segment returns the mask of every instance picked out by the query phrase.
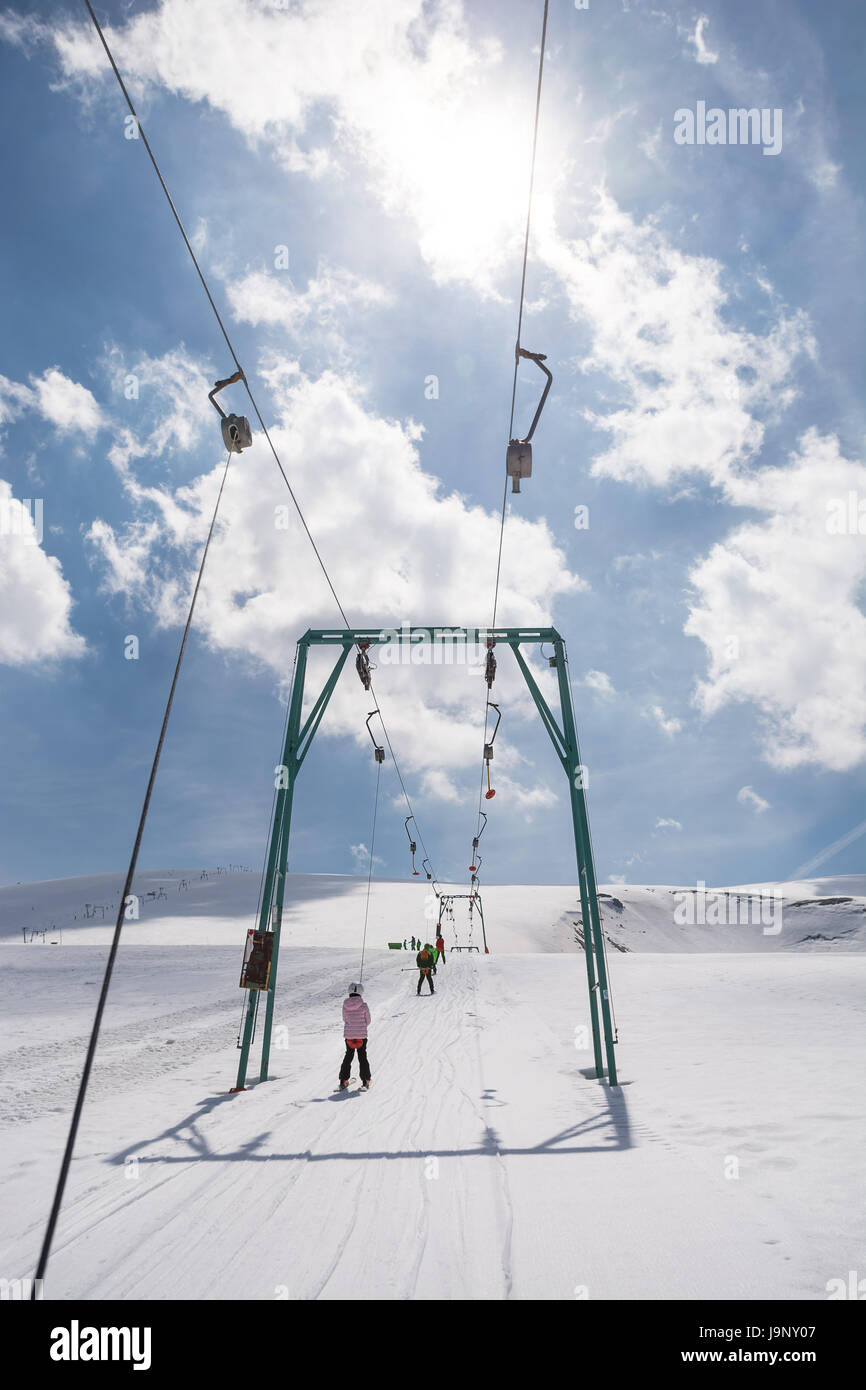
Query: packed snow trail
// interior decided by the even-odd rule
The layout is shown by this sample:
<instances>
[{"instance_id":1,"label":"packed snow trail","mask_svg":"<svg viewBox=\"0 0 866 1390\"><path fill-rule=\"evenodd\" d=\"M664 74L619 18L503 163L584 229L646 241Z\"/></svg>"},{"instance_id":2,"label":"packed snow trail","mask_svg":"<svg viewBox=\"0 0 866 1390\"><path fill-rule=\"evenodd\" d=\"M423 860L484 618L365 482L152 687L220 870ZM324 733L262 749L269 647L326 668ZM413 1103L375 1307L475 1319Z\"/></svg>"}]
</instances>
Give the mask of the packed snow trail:
<instances>
[{"instance_id":1,"label":"packed snow trail","mask_svg":"<svg viewBox=\"0 0 866 1390\"><path fill-rule=\"evenodd\" d=\"M237 952L142 947L124 952L56 1241L46 1294L50 1298L442 1299L824 1297L825 1281L855 1267L861 1232L856 1048L850 1045L864 974L859 958L629 957L618 963L619 1003L630 1024L618 1090L586 1078L592 1052L575 1050L575 1029L586 1024L585 973L580 956L450 956L437 972L435 996L416 995L417 973L399 968L408 955L375 951L366 970L373 1090L333 1093L342 1052L340 1004L357 957L340 949L294 950L283 961L270 1080L234 1097ZM6 1109L1 1261L11 1277L32 1271L73 1085L74 1065L53 1082L56 1043L40 1076L40 1044L32 1042L25 1085L15 1074L26 1054L7 1050L2 1095L19 1106L17 1123ZM52 973L93 976L91 947L39 958L46 990ZM66 1039L70 1061L78 1055L86 998ZM167 992L146 1027L143 1014L161 977ZM726 1181L725 1158L739 1154L741 1180ZM831 997L836 1005L833 1033L818 1027ZM826 1184L826 1149L834 1154L834 1184Z\"/></svg>"}]
</instances>

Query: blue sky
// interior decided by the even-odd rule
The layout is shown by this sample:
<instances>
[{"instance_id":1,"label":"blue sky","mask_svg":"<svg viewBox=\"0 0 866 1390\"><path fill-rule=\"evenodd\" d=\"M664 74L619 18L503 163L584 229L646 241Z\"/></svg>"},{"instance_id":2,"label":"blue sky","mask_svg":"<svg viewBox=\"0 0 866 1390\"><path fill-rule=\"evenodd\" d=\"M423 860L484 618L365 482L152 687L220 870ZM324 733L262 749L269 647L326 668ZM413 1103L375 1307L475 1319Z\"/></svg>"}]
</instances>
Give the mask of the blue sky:
<instances>
[{"instance_id":1,"label":"blue sky","mask_svg":"<svg viewBox=\"0 0 866 1390\"><path fill-rule=\"evenodd\" d=\"M860 11L854 4L590 5L551 0L523 345L547 353L555 382L534 442L533 477L508 504L499 622L555 624L567 641L600 878L633 882L738 882L786 878L863 819L866 535L827 527L837 498L866 499L862 449L863 314ZM166 3L103 6L99 13L286 467L352 623L486 623L491 618L542 5L471 3ZM124 105L82 8L21 4L1 12L0 54L9 197L3 222L0 496L8 523L0 537L3 883L119 869L127 859L191 586L224 457L207 389L233 367L140 142L124 138ZM289 499L261 438L233 465L142 851L143 867L261 862L295 639L309 626L334 624L336 609L299 529L277 530L273 510ZM464 672L380 667L376 689L439 878L466 877L480 767L483 686ZM484 867L487 882L570 882L574 870L565 778L503 651L497 688L503 711ZM350 667L305 767L296 802L292 868L354 873L369 841L375 771L363 720L371 707ZM675 111L705 107L781 110L782 147L676 144ZM379 873L400 876L409 866L396 781L389 766L376 846ZM42 539L11 532L23 498L42 499ZM530 421L541 378L529 364L520 374L516 422ZM859 838L815 872L856 872L863 861ZM139 638L139 660L123 659L128 634ZM589 528L574 528L576 506L589 507ZM230 408L250 414L237 387Z\"/></svg>"}]
</instances>

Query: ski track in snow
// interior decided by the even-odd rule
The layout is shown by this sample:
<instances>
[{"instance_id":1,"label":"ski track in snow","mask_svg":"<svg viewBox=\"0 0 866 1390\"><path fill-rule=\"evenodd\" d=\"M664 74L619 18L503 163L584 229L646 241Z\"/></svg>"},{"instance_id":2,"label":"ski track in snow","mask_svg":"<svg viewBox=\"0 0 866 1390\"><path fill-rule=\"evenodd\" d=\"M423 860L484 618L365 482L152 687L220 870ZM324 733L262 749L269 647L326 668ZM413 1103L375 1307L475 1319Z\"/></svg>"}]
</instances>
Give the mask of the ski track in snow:
<instances>
[{"instance_id":1,"label":"ski track in snow","mask_svg":"<svg viewBox=\"0 0 866 1390\"><path fill-rule=\"evenodd\" d=\"M861 1170L862 956L632 956L613 961L622 1034L619 1090L585 1077L593 1054L574 1050L574 1029L587 1021L585 974L579 955L451 955L438 970L435 995L416 995L417 974L400 968L407 956L370 951L364 988L373 1016L370 1032L371 1092L333 1093L342 1050L339 1008L356 953L328 946L285 951L275 1025L288 1027L288 1050L273 1047L270 1082L258 1085L256 1051L246 1094L229 1096L237 1061L237 951L144 945L121 954L48 1273L47 1298L418 1300L628 1298L824 1298L826 1281L855 1268L864 1233ZM0 1188L0 1263L10 1279L33 1273L85 1049L101 947L83 946L53 957L10 946L0 1086L5 1179ZM729 1155L741 1165L737 1182L723 1176Z\"/></svg>"}]
</instances>

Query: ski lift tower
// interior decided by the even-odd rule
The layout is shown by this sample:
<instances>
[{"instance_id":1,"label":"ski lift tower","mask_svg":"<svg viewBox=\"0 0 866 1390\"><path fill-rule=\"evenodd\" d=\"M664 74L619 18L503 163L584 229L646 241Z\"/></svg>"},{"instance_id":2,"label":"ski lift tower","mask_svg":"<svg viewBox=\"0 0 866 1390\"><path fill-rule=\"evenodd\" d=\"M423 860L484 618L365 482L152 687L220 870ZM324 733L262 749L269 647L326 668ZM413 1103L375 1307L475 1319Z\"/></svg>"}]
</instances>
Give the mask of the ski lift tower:
<instances>
[{"instance_id":1,"label":"ski lift tower","mask_svg":"<svg viewBox=\"0 0 866 1390\"><path fill-rule=\"evenodd\" d=\"M564 640L554 628L527 628L417 627L406 624L400 628L308 630L299 641L281 764L283 774L276 796L256 935L273 934L273 942L257 943L259 951L265 949L271 969L255 983L241 985L249 990L235 1091L244 1089L260 994L267 1000L259 1080L267 1080L294 790L300 770L352 648L365 656L371 647L387 644L439 643L491 650L497 644L511 648L567 779L576 855L596 1078L618 1085L607 972L585 792L585 769L580 757ZM555 655L547 659L557 675L560 710L559 719L548 705L524 657L522 647L551 644ZM308 653L311 647L331 648L337 655L333 669L305 718L302 722Z\"/></svg>"}]
</instances>

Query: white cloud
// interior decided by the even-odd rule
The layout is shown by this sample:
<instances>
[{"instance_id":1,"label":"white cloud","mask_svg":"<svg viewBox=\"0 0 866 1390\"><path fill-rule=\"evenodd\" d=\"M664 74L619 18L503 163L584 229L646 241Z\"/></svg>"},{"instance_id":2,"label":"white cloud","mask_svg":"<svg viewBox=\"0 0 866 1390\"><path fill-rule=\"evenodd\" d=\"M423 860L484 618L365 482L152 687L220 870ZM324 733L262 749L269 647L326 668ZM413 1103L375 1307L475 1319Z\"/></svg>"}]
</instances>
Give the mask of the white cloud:
<instances>
[{"instance_id":1,"label":"white cloud","mask_svg":"<svg viewBox=\"0 0 866 1390\"><path fill-rule=\"evenodd\" d=\"M447 774L439 768L428 768L424 774L421 786L422 792L426 798L453 804L463 804L471 799L471 793L461 791Z\"/></svg>"},{"instance_id":2,"label":"white cloud","mask_svg":"<svg viewBox=\"0 0 866 1390\"><path fill-rule=\"evenodd\" d=\"M0 425L16 422L24 412L33 411L55 427L60 435L81 434L90 440L105 424L104 415L92 394L87 388L69 378L56 367L51 367L38 377L30 376L30 387L0 376Z\"/></svg>"},{"instance_id":3,"label":"white cloud","mask_svg":"<svg viewBox=\"0 0 866 1390\"><path fill-rule=\"evenodd\" d=\"M213 370L191 356L182 346L158 358L152 358L145 354L127 358L119 347L112 345L107 348L103 361L112 389L118 397L130 390L138 393L130 399L127 415L138 427L138 433L130 426L118 427L108 457L133 495L156 497L152 492L141 490L128 465L141 457L160 458L172 452L187 453L197 444L206 425L218 426L218 417L207 397L216 377ZM242 384L233 388L232 406L227 404L228 394L222 397L224 409L243 414L248 399Z\"/></svg>"},{"instance_id":4,"label":"white cloud","mask_svg":"<svg viewBox=\"0 0 866 1390\"><path fill-rule=\"evenodd\" d=\"M199 217L195 228L189 237L190 242L198 258L200 258L208 243L209 231L208 219Z\"/></svg>"},{"instance_id":5,"label":"white cloud","mask_svg":"<svg viewBox=\"0 0 866 1390\"><path fill-rule=\"evenodd\" d=\"M59 559L47 555L38 543L38 535L32 514L13 494L10 484L0 478L0 662L14 666L25 666L66 658L80 657L87 649L84 639L72 629L70 620L73 603L69 584L63 577Z\"/></svg>"},{"instance_id":6,"label":"white cloud","mask_svg":"<svg viewBox=\"0 0 866 1390\"><path fill-rule=\"evenodd\" d=\"M763 714L764 757L775 767L790 769L809 762L838 771L852 768L866 756L866 619L858 606L866 573L866 547L856 530L837 534L827 526L837 516L843 526L849 518L849 496L866 497L866 466L842 457L837 438L808 430L786 466L764 469L728 485L732 502L766 512L767 518L740 525L691 570L690 578L696 595L684 630L704 642L709 656L709 676L697 686L696 701L705 714L712 714L729 704L753 701Z\"/></svg>"},{"instance_id":7,"label":"white cloud","mask_svg":"<svg viewBox=\"0 0 866 1390\"><path fill-rule=\"evenodd\" d=\"M457 493L446 493L418 461L419 426L380 418L368 410L358 383L330 371L311 379L290 361L273 358L267 376L280 406L271 434L350 621L397 627L405 621L475 625L488 619L480 610L492 592L499 535L499 511L470 505ZM337 619L334 603L264 441L257 436L252 447L233 463L197 609L197 627L213 648L254 658L283 678L298 633ZM130 462L153 427L144 391L140 432L125 441L117 464L135 508L135 520L120 531L99 517L88 531L106 591L135 597L162 625L182 621L223 467L216 417L209 407L205 419L214 436L214 469L178 488L140 486ZM430 668L388 663L380 649L374 649L375 685L401 765L423 777L430 796L455 805L466 796L466 768L480 768L486 685L463 664ZM588 586L569 568L546 523L513 514L506 520L499 605L502 622L548 624L557 595L577 593ZM557 800L548 787L525 784L522 761L508 738L517 721L537 715L513 662L502 659L495 688L506 698L509 713L496 744L496 786L525 813ZM353 672L338 685L322 730L352 735L369 748L364 719L371 706ZM550 671L533 666L543 692L553 698ZM321 653L310 663L311 689L326 660ZM202 396L201 369L187 361L186 370ZM162 365L149 364L153 378L162 378Z\"/></svg>"},{"instance_id":8,"label":"white cloud","mask_svg":"<svg viewBox=\"0 0 866 1390\"><path fill-rule=\"evenodd\" d=\"M660 829L669 828L678 830L682 830L682 825L678 820L669 818L658 818L655 824L655 829Z\"/></svg>"},{"instance_id":9,"label":"white cloud","mask_svg":"<svg viewBox=\"0 0 866 1390\"><path fill-rule=\"evenodd\" d=\"M770 803L756 793L752 787L747 785L741 788L737 794L737 801L742 805L750 807L756 812L760 813L770 808Z\"/></svg>"},{"instance_id":10,"label":"white cloud","mask_svg":"<svg viewBox=\"0 0 866 1390\"><path fill-rule=\"evenodd\" d=\"M370 863L370 849L363 842L356 845L350 846L350 851L353 857L357 870L365 873L369 873ZM385 861L379 856L374 853L372 857L373 866L379 865L383 865Z\"/></svg>"},{"instance_id":11,"label":"white cloud","mask_svg":"<svg viewBox=\"0 0 866 1390\"><path fill-rule=\"evenodd\" d=\"M324 320L333 321L352 305L366 309L389 304L390 296L382 286L342 268L332 268L323 262L304 292L299 292L285 273L277 271L272 273L252 272L236 283L228 285L228 295L235 318L239 321L253 324L279 325L297 333L313 316L319 324Z\"/></svg>"},{"instance_id":12,"label":"white cloud","mask_svg":"<svg viewBox=\"0 0 866 1390\"><path fill-rule=\"evenodd\" d=\"M823 192L833 188L837 185L842 166L829 159L823 159L819 158L809 171L809 178L819 190Z\"/></svg>"},{"instance_id":13,"label":"white cloud","mask_svg":"<svg viewBox=\"0 0 866 1390\"><path fill-rule=\"evenodd\" d=\"M829 500L866 495L863 465L840 459L837 442L809 430L801 441L801 453L786 467L756 466L766 435L760 412L772 419L793 400L792 372L799 354L815 355L815 345L803 315L777 315L763 336L733 327L722 311L727 304L718 263L676 252L649 220L639 226L602 194L594 230L585 243L545 242L545 256L562 276L576 315L588 319L594 338L586 365L601 369L623 385L624 403L592 421L613 436L613 446L595 460L592 471L628 481L668 487L687 472L707 477L727 504L763 512L766 518L737 527L693 568L690 576L696 595L684 630L708 646L709 670L696 695L701 710L711 715L728 703L754 702L761 712L764 755L775 767L788 768L807 762L838 770L852 767L866 755L863 729L866 640L858 599L865 574L862 537L827 534ZM665 733L674 734L681 725L653 711Z\"/></svg>"},{"instance_id":14,"label":"white cloud","mask_svg":"<svg viewBox=\"0 0 866 1390\"><path fill-rule=\"evenodd\" d=\"M715 64L718 60L719 55L710 51L705 42L703 35L709 21L707 16L701 15L698 19L694 33L689 36L689 42L696 48L695 59L697 63L704 65Z\"/></svg>"},{"instance_id":15,"label":"white cloud","mask_svg":"<svg viewBox=\"0 0 866 1390\"><path fill-rule=\"evenodd\" d=\"M593 461L592 472L630 482L666 485L686 475L703 475L718 486L759 452L765 429L755 413L761 409L778 415L797 395L789 380L798 355L815 351L804 314L778 315L764 335L732 327L724 313L729 298L722 286L723 266L716 260L687 255L674 248L650 218L639 225L602 191L587 240L567 242L549 229L540 238L540 254L561 279L575 317L587 321L593 334L591 351L581 365L584 371L602 371L620 385L622 404L604 413L586 411L586 418L612 438L612 445Z\"/></svg>"},{"instance_id":16,"label":"white cloud","mask_svg":"<svg viewBox=\"0 0 866 1390\"><path fill-rule=\"evenodd\" d=\"M91 439L104 424L102 412L91 392L86 388L66 377L57 367L46 370L40 378L30 378L35 397L36 408L43 417L55 426L60 434L80 433Z\"/></svg>"},{"instance_id":17,"label":"white cloud","mask_svg":"<svg viewBox=\"0 0 866 1390\"><path fill-rule=\"evenodd\" d=\"M654 162L658 160L659 156L659 152L664 132L664 126L661 120L654 131L646 136L639 143L638 147L647 158Z\"/></svg>"},{"instance_id":18,"label":"white cloud","mask_svg":"<svg viewBox=\"0 0 866 1390\"><path fill-rule=\"evenodd\" d=\"M625 874L610 874L608 877L609 884L614 885L625 885L627 881Z\"/></svg>"},{"instance_id":19,"label":"white cloud","mask_svg":"<svg viewBox=\"0 0 866 1390\"><path fill-rule=\"evenodd\" d=\"M493 784L501 800L506 800L509 806L521 812L526 823L531 823L536 810L550 808L558 803L559 798L550 786L539 784L533 787L522 786L510 777L496 774L493 778Z\"/></svg>"},{"instance_id":20,"label":"white cloud","mask_svg":"<svg viewBox=\"0 0 866 1390\"><path fill-rule=\"evenodd\" d=\"M589 670L581 683L586 686L594 690L599 694L606 697L613 697L616 693L609 676L604 672L596 670Z\"/></svg>"},{"instance_id":21,"label":"white cloud","mask_svg":"<svg viewBox=\"0 0 866 1390\"><path fill-rule=\"evenodd\" d=\"M287 9L240 0L164 0L158 7L107 30L107 38L134 93L156 85L191 102L207 102L253 143L268 143L276 160L290 172L317 178L324 172L358 166L383 209L410 227L436 281L470 282L479 293L496 296L495 275L521 244L522 214L515 215L514 170L528 171L532 130L525 114L532 101L532 83L526 83L526 104L501 100L510 80L498 42L470 37L461 5L448 0L432 8L413 0L360 5L354 0L333 0L326 6ZM91 100L94 79L113 81L95 41L77 24L57 25L51 35L67 85L80 83L84 99ZM307 127L315 116L318 130L329 120L330 132L311 143ZM243 33L243 60L239 62L229 36Z\"/></svg>"},{"instance_id":22,"label":"white cloud","mask_svg":"<svg viewBox=\"0 0 866 1390\"><path fill-rule=\"evenodd\" d=\"M657 722L662 730L668 737L672 737L681 730L682 726L681 721L675 717L667 718L664 711L660 705L655 705L651 707L650 713Z\"/></svg>"},{"instance_id":23,"label":"white cloud","mask_svg":"<svg viewBox=\"0 0 866 1390\"><path fill-rule=\"evenodd\" d=\"M627 106L605 116L595 123L591 134L583 140L585 144L600 143L606 143L618 121L629 116L633 116L638 113L638 107L632 103Z\"/></svg>"},{"instance_id":24,"label":"white cloud","mask_svg":"<svg viewBox=\"0 0 866 1390\"><path fill-rule=\"evenodd\" d=\"M25 410L33 408L35 401L34 393L25 386L0 375L0 426L15 422Z\"/></svg>"},{"instance_id":25,"label":"white cloud","mask_svg":"<svg viewBox=\"0 0 866 1390\"><path fill-rule=\"evenodd\" d=\"M330 267L323 261L304 291L299 291L285 271L251 272L235 282L227 283L227 295L236 321L285 329L289 334L302 335L305 347L313 340L331 367L346 367L354 356L347 340L350 310L367 311L389 305L392 297L381 285L345 269Z\"/></svg>"}]
</instances>

